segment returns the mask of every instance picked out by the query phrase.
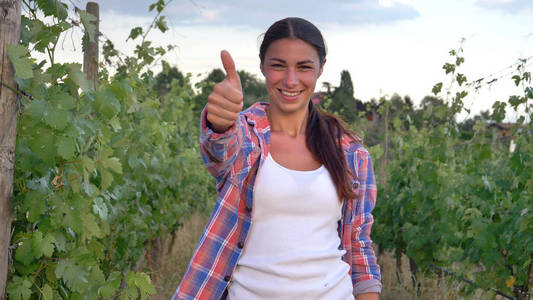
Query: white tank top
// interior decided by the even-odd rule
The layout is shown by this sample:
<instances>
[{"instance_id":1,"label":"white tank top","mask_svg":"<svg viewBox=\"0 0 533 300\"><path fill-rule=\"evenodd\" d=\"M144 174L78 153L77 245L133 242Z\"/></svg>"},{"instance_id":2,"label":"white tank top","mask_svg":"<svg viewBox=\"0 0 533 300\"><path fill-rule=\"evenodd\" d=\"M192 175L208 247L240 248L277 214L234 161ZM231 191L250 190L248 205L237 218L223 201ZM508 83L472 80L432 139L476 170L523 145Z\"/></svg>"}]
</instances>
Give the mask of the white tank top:
<instances>
[{"instance_id":1,"label":"white tank top","mask_svg":"<svg viewBox=\"0 0 533 300\"><path fill-rule=\"evenodd\" d=\"M337 223L341 216L342 204L338 198L334 184L327 169L323 166L313 171L298 171L286 168L277 163L269 154L258 172L255 183L252 216L252 224L242 254L238 261L228 288L228 299L235 300L274 299L278 300L289 299L333 299L338 300L353 299L353 288L349 273L349 265L341 260L346 250L339 250L340 240L337 230Z\"/></svg>"}]
</instances>

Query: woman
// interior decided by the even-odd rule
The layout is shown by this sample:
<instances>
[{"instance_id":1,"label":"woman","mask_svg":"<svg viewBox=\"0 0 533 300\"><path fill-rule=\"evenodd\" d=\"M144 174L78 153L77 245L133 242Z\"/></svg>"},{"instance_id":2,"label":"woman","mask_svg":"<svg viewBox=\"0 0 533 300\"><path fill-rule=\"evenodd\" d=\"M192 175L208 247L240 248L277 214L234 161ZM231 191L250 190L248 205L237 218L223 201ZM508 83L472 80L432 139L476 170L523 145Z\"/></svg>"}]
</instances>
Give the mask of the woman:
<instances>
[{"instance_id":1,"label":"woman","mask_svg":"<svg viewBox=\"0 0 533 300\"><path fill-rule=\"evenodd\" d=\"M201 151L207 168L216 179L219 196L213 212L182 281L172 299L355 299L377 299L381 288L380 273L370 238L370 231L373 220L371 213L376 200L376 189L370 156L353 133L346 129L337 118L316 108L310 100L326 59L326 47L320 31L311 23L301 18L287 18L274 23L265 33L260 49L260 68L265 78L270 99L269 103L258 103L241 113L243 97L241 85L233 60L226 50L220 55L228 77L215 86L202 115Z\"/></svg>"}]
</instances>

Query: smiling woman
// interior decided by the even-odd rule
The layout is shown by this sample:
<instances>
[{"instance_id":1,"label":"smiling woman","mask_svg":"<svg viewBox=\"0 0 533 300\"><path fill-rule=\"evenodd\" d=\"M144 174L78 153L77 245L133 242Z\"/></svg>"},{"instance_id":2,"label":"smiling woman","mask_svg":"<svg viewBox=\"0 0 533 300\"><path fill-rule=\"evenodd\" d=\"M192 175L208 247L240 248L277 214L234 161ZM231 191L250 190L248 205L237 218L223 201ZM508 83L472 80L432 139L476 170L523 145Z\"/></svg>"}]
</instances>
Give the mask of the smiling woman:
<instances>
[{"instance_id":1,"label":"smiling woman","mask_svg":"<svg viewBox=\"0 0 533 300\"><path fill-rule=\"evenodd\" d=\"M201 117L202 130L201 147L203 158L209 172L215 177L219 194L216 205L185 274L172 299L358 299L377 299L381 289L380 272L372 246L370 235L373 218L371 212L375 205L376 188L370 156L356 135L345 127L343 122L336 117L321 111L310 100L325 64L326 46L320 31L312 23L300 18L287 18L274 23L265 33L259 55L261 61L260 68L266 80L270 103L257 103L242 113L243 92L233 59L227 51L222 51L221 58L227 77L215 86Z\"/></svg>"}]
</instances>

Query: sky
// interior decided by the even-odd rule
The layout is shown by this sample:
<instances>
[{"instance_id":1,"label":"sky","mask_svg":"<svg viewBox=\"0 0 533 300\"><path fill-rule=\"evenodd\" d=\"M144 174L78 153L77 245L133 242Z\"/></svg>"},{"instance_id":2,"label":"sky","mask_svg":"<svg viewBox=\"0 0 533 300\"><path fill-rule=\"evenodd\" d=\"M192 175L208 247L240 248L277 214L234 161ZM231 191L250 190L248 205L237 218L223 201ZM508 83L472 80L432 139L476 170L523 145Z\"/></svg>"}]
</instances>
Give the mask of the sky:
<instances>
[{"instance_id":1,"label":"sky","mask_svg":"<svg viewBox=\"0 0 533 300\"><path fill-rule=\"evenodd\" d=\"M165 33L154 32L149 37L154 43L164 45L169 43L177 45L177 49L166 56L166 60L183 72L193 73L193 81L201 79L213 68L221 68L220 51L224 48L231 53L238 68L260 76L258 52L261 34L274 22L288 16L303 17L314 23L322 32L328 47L327 62L316 89L320 90L322 82L329 82L335 86L339 84L341 70L349 70L354 84L355 97L364 101L396 93L402 96L409 95L416 105L426 95L430 94L434 83L449 80L441 66L450 59L448 52L463 45L465 62L460 71L470 81L481 78L490 79L499 78L492 85L484 85L477 93L472 90L466 102L473 113L489 109L496 100L505 101L509 95L520 93L508 75L519 58L528 58L529 70L533 69L533 0L310 0L271 0L267 1L251 0L174 0L167 7L164 13L171 29ZM135 44L132 40L125 42L132 27L149 25L155 13L148 11L148 6L157 0L100 0L100 31L115 43L116 47L126 53L132 53ZM72 48L66 41L62 47L60 56L71 59L80 47ZM71 0L76 5L84 9L86 1Z\"/></svg>"}]
</instances>

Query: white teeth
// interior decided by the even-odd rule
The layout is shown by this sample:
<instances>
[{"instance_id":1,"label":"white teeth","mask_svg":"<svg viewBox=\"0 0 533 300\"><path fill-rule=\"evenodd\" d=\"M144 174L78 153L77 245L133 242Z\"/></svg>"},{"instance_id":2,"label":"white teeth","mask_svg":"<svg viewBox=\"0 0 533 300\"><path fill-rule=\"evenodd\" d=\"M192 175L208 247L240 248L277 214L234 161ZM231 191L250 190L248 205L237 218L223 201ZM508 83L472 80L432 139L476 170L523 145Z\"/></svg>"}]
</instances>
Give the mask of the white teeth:
<instances>
[{"instance_id":1,"label":"white teeth","mask_svg":"<svg viewBox=\"0 0 533 300\"><path fill-rule=\"evenodd\" d=\"M301 92L293 92L293 93L282 90L281 89L281 93L288 96L296 96Z\"/></svg>"}]
</instances>

